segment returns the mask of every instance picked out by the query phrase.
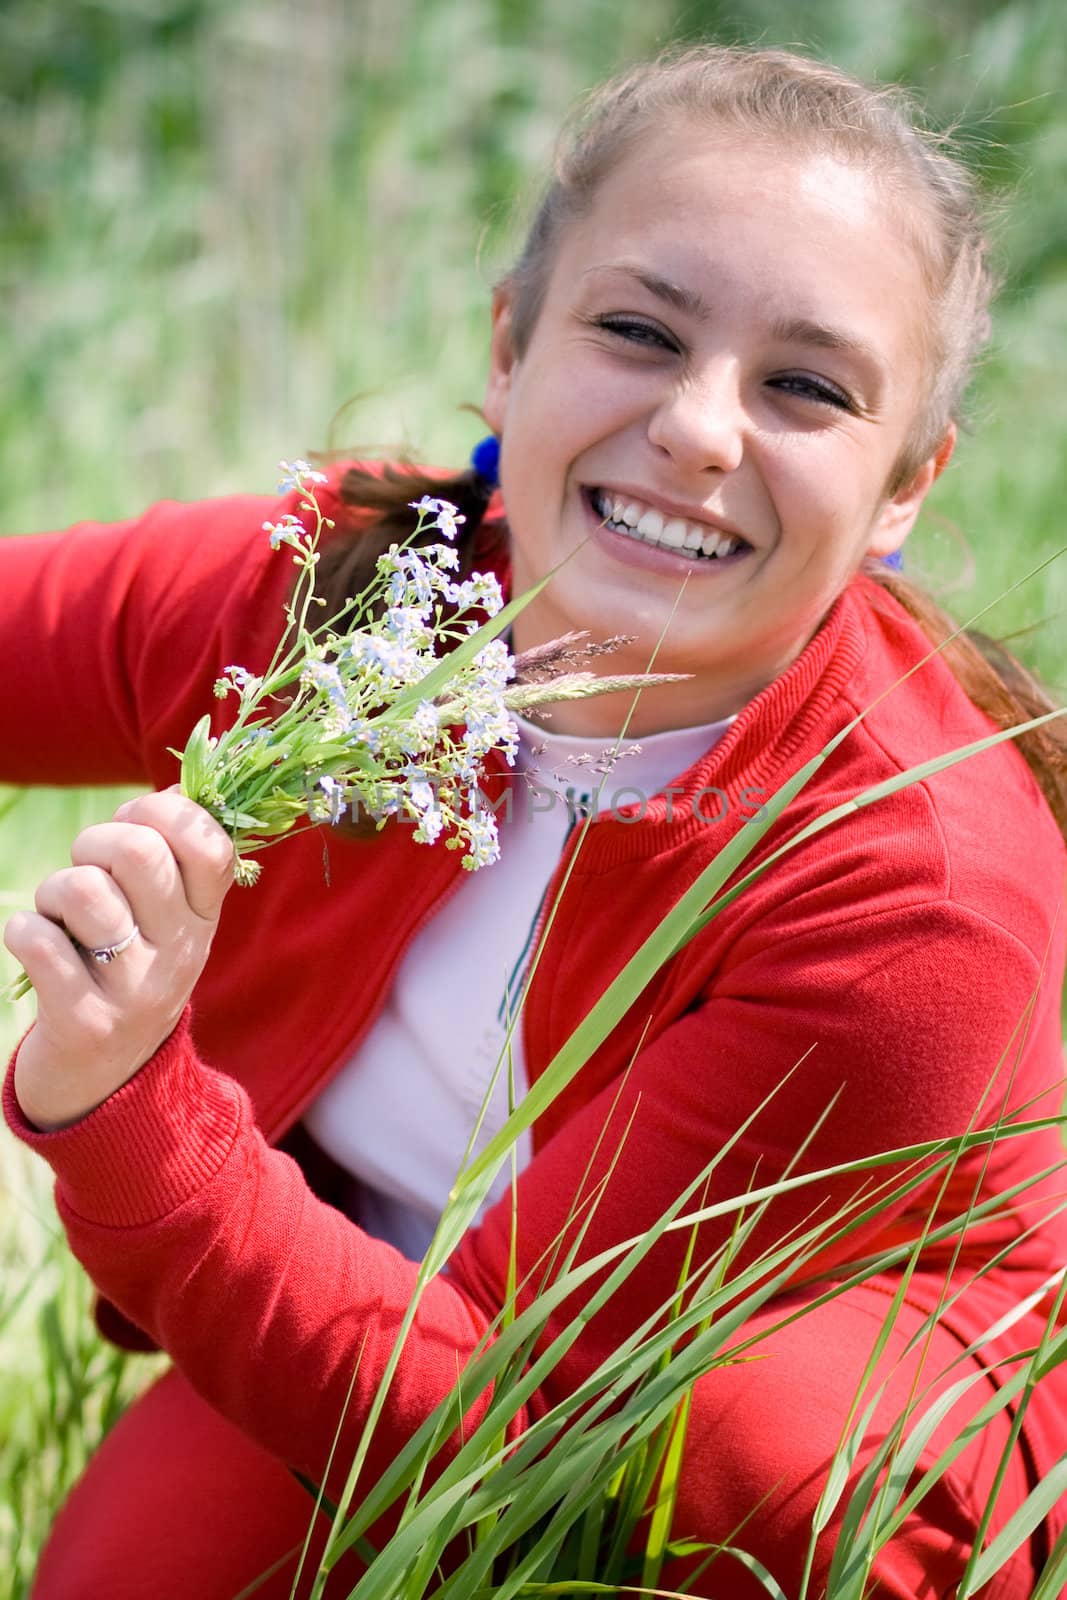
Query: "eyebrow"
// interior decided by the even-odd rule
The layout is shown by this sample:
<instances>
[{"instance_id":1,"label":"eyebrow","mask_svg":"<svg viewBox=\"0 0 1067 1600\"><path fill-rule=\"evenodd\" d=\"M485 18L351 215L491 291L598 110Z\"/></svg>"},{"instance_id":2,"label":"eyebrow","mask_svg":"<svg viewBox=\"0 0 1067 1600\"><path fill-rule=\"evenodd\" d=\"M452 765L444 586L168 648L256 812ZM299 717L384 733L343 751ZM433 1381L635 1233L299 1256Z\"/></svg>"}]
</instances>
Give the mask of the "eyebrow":
<instances>
[{"instance_id":1,"label":"eyebrow","mask_svg":"<svg viewBox=\"0 0 1067 1600\"><path fill-rule=\"evenodd\" d=\"M710 306L698 292L686 289L666 278L630 263L621 261L605 263L586 269L583 277L606 271L623 274L634 279L654 295L681 312L701 320L709 320L711 313Z\"/></svg>"},{"instance_id":2,"label":"eyebrow","mask_svg":"<svg viewBox=\"0 0 1067 1600\"><path fill-rule=\"evenodd\" d=\"M850 333L818 321L801 317L778 318L770 326L771 337L786 343L797 343L854 356L869 364L878 380L884 380L885 370L881 357L870 345ZM585 276L598 272L608 271L626 275L638 282L652 294L677 310L698 320L710 320L711 309L706 299L696 291L685 288L655 273L631 263L619 261L587 269Z\"/></svg>"},{"instance_id":3,"label":"eyebrow","mask_svg":"<svg viewBox=\"0 0 1067 1600\"><path fill-rule=\"evenodd\" d=\"M883 369L881 358L871 346L853 335L823 323L803 318L777 319L771 326L772 336L784 342L797 342L824 349L857 355L867 361L880 373Z\"/></svg>"}]
</instances>

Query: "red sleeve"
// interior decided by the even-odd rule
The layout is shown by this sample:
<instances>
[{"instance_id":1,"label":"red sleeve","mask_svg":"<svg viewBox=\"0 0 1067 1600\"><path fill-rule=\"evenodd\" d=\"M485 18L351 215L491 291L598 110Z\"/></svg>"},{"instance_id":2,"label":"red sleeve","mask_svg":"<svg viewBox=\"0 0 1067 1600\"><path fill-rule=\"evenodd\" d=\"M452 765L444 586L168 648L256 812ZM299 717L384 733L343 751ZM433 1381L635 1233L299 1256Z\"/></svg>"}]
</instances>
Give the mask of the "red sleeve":
<instances>
[{"instance_id":1,"label":"red sleeve","mask_svg":"<svg viewBox=\"0 0 1067 1600\"><path fill-rule=\"evenodd\" d=\"M55 1197L73 1251L110 1300L170 1354L212 1404L275 1454L319 1480L355 1370L355 1381L330 1493L339 1496L365 1419L415 1285L416 1266L390 1247L369 1238L336 1210L314 1197L294 1160L267 1145L256 1128L249 1098L235 1080L206 1066L196 1055L186 1019L141 1072L81 1122L55 1133L40 1134L21 1115L9 1073L4 1093L4 1112L12 1129L51 1161L59 1177ZM390 1393L367 1480L372 1483L438 1400L450 1392L461 1364L489 1323L489 1310L441 1275L431 1285Z\"/></svg>"},{"instance_id":2,"label":"red sleeve","mask_svg":"<svg viewBox=\"0 0 1067 1600\"><path fill-rule=\"evenodd\" d=\"M717 1200L777 1178L836 1087L846 1091L806 1163L812 1168L966 1127L1038 983L1037 964L1019 942L974 914L942 901L774 937L743 937L716 994L664 1032L635 1062L601 1143L616 1092L611 1087L571 1120L526 1169L519 1182L518 1237L520 1281L556 1239L580 1184L588 1188L606 1168L633 1113L617 1165L593 1218L583 1256L646 1230L787 1072L804 1058L792 1086L725 1157L711 1188ZM203 1395L247 1434L314 1477L323 1466L354 1368L358 1370L338 1459L348 1461L414 1282L415 1267L312 1196L293 1161L264 1145L243 1090L199 1061L183 1028L138 1075L79 1124L51 1135L35 1133L20 1117L9 1073L4 1109L14 1130L48 1159L58 1175L57 1202L73 1249L103 1293L166 1349ZM510 1203L506 1198L462 1244L446 1273L431 1282L397 1375L370 1469L375 1473L451 1386L501 1302L507 1275ZM592 1324L535 1400L537 1408L568 1389L674 1291L685 1238L680 1234L654 1251L628 1286ZM752 1249L849 1197L855 1178L802 1191L775 1204ZM996 1188L1043 1161L1054 1139L1023 1152L1011 1142L989 1176ZM730 1217L704 1228L700 1256L715 1248L733 1225ZM1034 1092L1024 1073L1017 1096Z\"/></svg>"},{"instance_id":3,"label":"red sleeve","mask_svg":"<svg viewBox=\"0 0 1067 1600\"><path fill-rule=\"evenodd\" d=\"M182 746L197 719L216 706L211 687L221 667L233 663L255 668L268 660L283 623L281 608L294 574L286 552L273 552L261 523L297 506L295 497L235 497L193 504L160 503L135 520L116 524L82 523L65 533L0 539L0 593L4 600L0 637L0 782L78 784L175 781L177 768L165 749Z\"/></svg>"}]
</instances>

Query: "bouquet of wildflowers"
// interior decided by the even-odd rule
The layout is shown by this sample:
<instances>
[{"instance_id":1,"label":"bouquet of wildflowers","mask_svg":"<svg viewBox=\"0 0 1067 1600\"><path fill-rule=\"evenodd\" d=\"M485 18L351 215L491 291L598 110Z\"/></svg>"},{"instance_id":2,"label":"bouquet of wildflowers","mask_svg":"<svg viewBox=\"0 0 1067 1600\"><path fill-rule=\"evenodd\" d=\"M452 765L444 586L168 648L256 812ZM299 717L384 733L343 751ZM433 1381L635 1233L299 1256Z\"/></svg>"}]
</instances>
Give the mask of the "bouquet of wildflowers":
<instances>
[{"instance_id":1,"label":"bouquet of wildflowers","mask_svg":"<svg viewBox=\"0 0 1067 1600\"><path fill-rule=\"evenodd\" d=\"M238 882L252 883L260 867L248 858L300 823L339 823L347 813L370 815L381 827L389 817L403 816L414 826L415 841L462 849L468 871L490 863L500 854L494 813L478 803L477 783L484 759L494 748L514 763L519 731L511 713L551 701L669 682L676 674L602 677L575 665L618 641L578 648L576 634L530 652L528 676L499 636L536 590L506 606L496 577L478 573L458 581L457 524L463 520L449 502L426 496L411 507L419 515L410 541L391 548L378 559L376 579L327 623L312 627L319 539L330 523L317 503L314 488L326 478L303 461L283 465L283 488L297 488L308 523L292 512L263 527L274 549L289 548L300 575L286 610L288 623L268 670L261 676L231 665L214 686L218 697L238 696L237 716L225 733L212 737L210 715L200 719L180 757L182 791L214 815L234 838ZM442 543L421 543L428 528L441 534Z\"/></svg>"},{"instance_id":2,"label":"bouquet of wildflowers","mask_svg":"<svg viewBox=\"0 0 1067 1600\"><path fill-rule=\"evenodd\" d=\"M366 814L382 826L391 817L406 817L417 842L433 843L444 834L446 847L463 849L462 865L470 871L491 863L500 855L495 814L479 802L477 785L483 760L495 748L513 765L519 736L512 713L550 702L674 681L676 674L600 677L580 664L622 641L587 644L575 633L513 658L500 634L546 581L506 606L496 577L478 573L457 581L459 555L453 544L461 517L451 503L427 496L412 506L418 517L410 540L380 556L374 581L327 622L311 625L323 600L314 592L320 537L333 524L323 515L314 490L327 479L304 461L284 463L281 489L296 488L307 523L293 512L263 527L274 550L289 549L300 573L284 612L288 621L267 670L260 676L235 663L215 683L216 697L237 696L236 716L227 730L212 736L210 713L200 718L179 758L181 791L215 816L233 838L238 884L254 884L261 865L249 858L294 829ZM33 987L24 973L6 991L14 1002ZM415 545L429 528L441 534L444 542Z\"/></svg>"}]
</instances>

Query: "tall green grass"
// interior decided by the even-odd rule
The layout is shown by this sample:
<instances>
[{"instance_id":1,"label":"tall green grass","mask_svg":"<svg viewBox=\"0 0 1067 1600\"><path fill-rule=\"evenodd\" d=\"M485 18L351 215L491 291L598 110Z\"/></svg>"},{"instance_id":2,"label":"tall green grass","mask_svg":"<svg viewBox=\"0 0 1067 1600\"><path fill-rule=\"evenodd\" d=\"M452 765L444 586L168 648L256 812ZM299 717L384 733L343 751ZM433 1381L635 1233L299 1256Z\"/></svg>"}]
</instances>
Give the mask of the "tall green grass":
<instances>
[{"instance_id":1,"label":"tall green grass","mask_svg":"<svg viewBox=\"0 0 1067 1600\"><path fill-rule=\"evenodd\" d=\"M962 0L950 9L900 3L628 0L160 0L70 0L61 7L11 0L0 11L0 276L7 314L0 321L0 529L16 533L132 514L152 500L274 486L273 461L332 443L382 451L405 446L442 463L462 458L480 428L460 405L481 399L489 287L516 239L515 195L528 200L560 115L574 95L613 67L682 36L809 45L862 72L914 84L942 123L954 122L975 162L1010 203L999 230L1007 283L995 346L978 377L974 431L931 499L908 556L960 616L976 610L1062 543L1067 487L1067 183L1067 37L1056 2L1004 4ZM118 1404L157 1369L143 1359L127 1364L90 1337L85 1286L59 1243L44 1171L6 1139L0 1148L0 1438L0 1591L20 1598L50 1514ZM33 792L0 800L0 910L25 903L79 826L110 811L115 796ZM1067 575L1061 562L986 619L990 632L1022 633L1018 648L1063 692L1067 686L1061 639ZM28 1012L0 1018L0 1045L11 1045Z\"/></svg>"}]
</instances>

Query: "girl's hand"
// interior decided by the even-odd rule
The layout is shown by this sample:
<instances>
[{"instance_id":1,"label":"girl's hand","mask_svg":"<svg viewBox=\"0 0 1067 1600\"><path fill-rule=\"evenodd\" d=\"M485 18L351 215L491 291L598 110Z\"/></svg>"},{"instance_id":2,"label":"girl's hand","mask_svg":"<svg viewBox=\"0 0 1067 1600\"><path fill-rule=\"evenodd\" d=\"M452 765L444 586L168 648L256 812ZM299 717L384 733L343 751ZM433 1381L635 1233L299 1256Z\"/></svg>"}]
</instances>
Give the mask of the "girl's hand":
<instances>
[{"instance_id":1,"label":"girl's hand","mask_svg":"<svg viewBox=\"0 0 1067 1600\"><path fill-rule=\"evenodd\" d=\"M50 875L36 892L36 913L16 912L4 929L4 942L31 979L39 1003L36 1023L19 1048L13 1085L24 1116L46 1132L79 1120L132 1077L172 1032L206 961L234 864L232 846L224 830L200 807L174 790L140 797L121 806L111 822L88 827L73 842L70 867ZM121 944L136 926L138 936L106 965L91 958L91 949Z\"/></svg>"}]
</instances>

